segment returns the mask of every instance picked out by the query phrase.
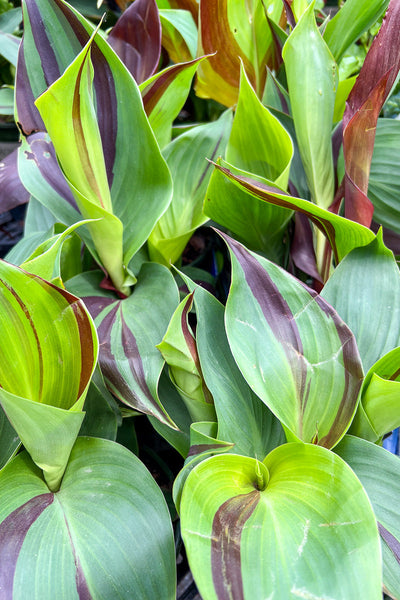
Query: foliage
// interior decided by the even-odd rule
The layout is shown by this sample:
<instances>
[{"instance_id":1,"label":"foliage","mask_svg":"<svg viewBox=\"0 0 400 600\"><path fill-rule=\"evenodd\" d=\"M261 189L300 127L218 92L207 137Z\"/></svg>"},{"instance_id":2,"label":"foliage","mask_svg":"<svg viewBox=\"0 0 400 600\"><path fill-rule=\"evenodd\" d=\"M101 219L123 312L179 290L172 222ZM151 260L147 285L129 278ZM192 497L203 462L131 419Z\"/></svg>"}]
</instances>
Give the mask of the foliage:
<instances>
[{"instance_id":1,"label":"foliage","mask_svg":"<svg viewBox=\"0 0 400 600\"><path fill-rule=\"evenodd\" d=\"M11 31L0 31L0 50L16 67L14 114L21 136L20 148L4 161L0 175L0 210L28 202L23 238L0 264L0 325L0 591L4 599L33 598L95 598L174 599L176 551L182 538L191 571L204 600L316 598L338 599L400 597L400 520L395 506L400 472L399 459L382 448L382 439L400 424L400 275L394 254L400 223L397 204L399 128L392 115L397 89L390 95L400 68L400 0L347 0L330 20L321 1L291 0L231 2L221 0L136 0L129 6L118 2L121 15L110 29L94 25L62 0L23 0L23 41ZM168 475L168 485L154 479L139 458L132 416L139 436L145 419L175 452L169 465L150 447L149 451Z\"/></svg>"}]
</instances>

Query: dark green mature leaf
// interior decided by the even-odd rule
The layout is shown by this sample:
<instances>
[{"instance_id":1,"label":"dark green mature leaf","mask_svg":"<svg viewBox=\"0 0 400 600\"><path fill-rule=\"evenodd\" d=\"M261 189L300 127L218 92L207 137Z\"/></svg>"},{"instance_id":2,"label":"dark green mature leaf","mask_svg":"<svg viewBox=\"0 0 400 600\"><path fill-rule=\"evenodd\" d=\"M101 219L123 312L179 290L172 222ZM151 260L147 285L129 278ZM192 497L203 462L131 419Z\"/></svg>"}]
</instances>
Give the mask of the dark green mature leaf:
<instances>
[{"instance_id":1,"label":"dark green mature leaf","mask_svg":"<svg viewBox=\"0 0 400 600\"><path fill-rule=\"evenodd\" d=\"M376 600L381 597L381 572L379 538L375 518L365 491L351 469L333 453L323 448L307 444L284 444L270 453L262 463L250 458L229 454L212 457L198 465L190 474L183 490L181 505L182 535L188 555L190 566L203 600L254 600L299 598L340 600L360 597Z\"/></svg>"},{"instance_id":2,"label":"dark green mature leaf","mask_svg":"<svg viewBox=\"0 0 400 600\"><path fill-rule=\"evenodd\" d=\"M0 54L9 62L16 67L17 63L18 52L21 40L20 38L15 36L10 33L6 33L0 30Z\"/></svg>"},{"instance_id":3,"label":"dark green mature leaf","mask_svg":"<svg viewBox=\"0 0 400 600\"><path fill-rule=\"evenodd\" d=\"M99 363L108 386L117 398L134 409L154 416L173 428L174 424L167 414L158 397L157 388L164 361L156 346L163 338L173 313L179 302L179 293L173 277L167 268L155 263L145 263L138 275L138 280L133 292L128 298L118 299L113 295L99 289L103 274L99 272L90 272L77 277L68 282L68 287L81 297L95 321L100 342ZM149 310L149 298L151 298L152 310Z\"/></svg>"},{"instance_id":4,"label":"dark green mature leaf","mask_svg":"<svg viewBox=\"0 0 400 600\"><path fill-rule=\"evenodd\" d=\"M375 133L378 117L384 103L396 79L400 66L400 4L395 1L390 3L385 18L378 34L368 52L362 68L348 99L343 119L343 150L346 170L344 191L345 199L345 216L369 227L372 219L373 207L367 196L369 175L375 137Z\"/></svg>"},{"instance_id":5,"label":"dark green mature leaf","mask_svg":"<svg viewBox=\"0 0 400 600\"><path fill-rule=\"evenodd\" d=\"M138 85L149 78L157 69L160 57L161 47L161 27L157 5L155 0L135 0L122 14L108 36L107 41L121 59L135 79Z\"/></svg>"},{"instance_id":6,"label":"dark green mature leaf","mask_svg":"<svg viewBox=\"0 0 400 600\"><path fill-rule=\"evenodd\" d=\"M395 260L391 251L384 246L381 232L370 244L352 250L336 268L321 293L322 297L331 304L350 328L355 336L365 372L380 358L386 353L400 345L400 274Z\"/></svg>"},{"instance_id":7,"label":"dark green mature leaf","mask_svg":"<svg viewBox=\"0 0 400 600\"><path fill-rule=\"evenodd\" d=\"M5 466L15 453L20 445L20 441L15 431L8 420L4 411L0 406L0 470Z\"/></svg>"},{"instance_id":8,"label":"dark green mature leaf","mask_svg":"<svg viewBox=\"0 0 400 600\"><path fill-rule=\"evenodd\" d=\"M366 3L365 0L347 0L336 14L328 23L324 32L324 38L337 62L339 62L347 48L360 37L363 32L376 23L376 22L386 9L390 0L370 0Z\"/></svg>"},{"instance_id":9,"label":"dark green mature leaf","mask_svg":"<svg viewBox=\"0 0 400 600\"><path fill-rule=\"evenodd\" d=\"M383 583L394 598L400 597L400 520L397 508L400 491L400 459L377 445L361 439L346 435L334 451L349 464L360 480L369 497L377 519L381 538L383 561Z\"/></svg>"},{"instance_id":10,"label":"dark green mature leaf","mask_svg":"<svg viewBox=\"0 0 400 600\"><path fill-rule=\"evenodd\" d=\"M378 118L377 127L369 180L368 195L374 206L374 221L380 224L388 227L397 233L400 233L400 214L398 208L398 199L400 195L400 180L398 176L400 165L399 159L400 153L400 122L396 119L388 119Z\"/></svg>"},{"instance_id":11,"label":"dark green mature leaf","mask_svg":"<svg viewBox=\"0 0 400 600\"><path fill-rule=\"evenodd\" d=\"M173 600L175 596L175 555L172 529L168 510L161 492L149 473L136 457L126 449L110 441L91 438L78 438L71 455L59 492L55 494L50 493L39 472L25 452L17 456L0 474L0 587L4 600L10 600L25 597L27 589L32 600L53 600L55 589L58 597L73 600L107 599L112 598L147 600ZM153 566L144 579L150 560Z\"/></svg>"},{"instance_id":12,"label":"dark green mature leaf","mask_svg":"<svg viewBox=\"0 0 400 600\"><path fill-rule=\"evenodd\" d=\"M335 311L326 301L278 266L250 252L234 240L223 234L230 250L232 262L232 282L226 306L226 330L232 353L243 375L251 387L280 420L289 437L331 448L343 437L353 418L357 405L357 400L363 374L355 339L351 331Z\"/></svg>"}]
</instances>

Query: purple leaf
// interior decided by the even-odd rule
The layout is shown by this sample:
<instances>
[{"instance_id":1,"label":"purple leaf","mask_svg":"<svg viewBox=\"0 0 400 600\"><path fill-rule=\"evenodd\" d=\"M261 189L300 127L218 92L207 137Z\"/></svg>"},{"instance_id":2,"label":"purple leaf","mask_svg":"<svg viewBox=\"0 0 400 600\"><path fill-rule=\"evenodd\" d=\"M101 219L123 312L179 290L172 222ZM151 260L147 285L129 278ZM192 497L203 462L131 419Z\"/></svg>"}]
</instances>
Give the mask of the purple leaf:
<instances>
[{"instance_id":1,"label":"purple leaf","mask_svg":"<svg viewBox=\"0 0 400 600\"><path fill-rule=\"evenodd\" d=\"M17 164L18 154L18 148L0 162L0 214L12 209L27 202L28 202L30 196L28 192L23 186L19 177Z\"/></svg>"},{"instance_id":2,"label":"purple leaf","mask_svg":"<svg viewBox=\"0 0 400 600\"><path fill-rule=\"evenodd\" d=\"M108 42L124 63L135 79L138 84L149 78L156 70L159 62L161 50L161 25L156 0L135 0L117 21L108 38Z\"/></svg>"}]
</instances>

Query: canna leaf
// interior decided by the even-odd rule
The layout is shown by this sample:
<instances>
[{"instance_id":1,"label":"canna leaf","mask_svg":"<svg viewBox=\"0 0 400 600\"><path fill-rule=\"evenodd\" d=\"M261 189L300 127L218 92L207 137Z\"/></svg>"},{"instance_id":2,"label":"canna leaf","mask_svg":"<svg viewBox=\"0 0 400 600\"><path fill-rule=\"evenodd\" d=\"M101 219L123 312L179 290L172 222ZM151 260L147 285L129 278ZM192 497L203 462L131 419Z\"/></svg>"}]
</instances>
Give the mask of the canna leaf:
<instances>
[{"instance_id":1,"label":"canna leaf","mask_svg":"<svg viewBox=\"0 0 400 600\"><path fill-rule=\"evenodd\" d=\"M320 207L328 209L334 199L334 176L331 135L335 98L338 83L337 66L315 23L314 4L312 1L286 42L282 52L286 73L297 140L312 199Z\"/></svg>"},{"instance_id":2,"label":"canna leaf","mask_svg":"<svg viewBox=\"0 0 400 600\"><path fill-rule=\"evenodd\" d=\"M166 68L141 84L140 88L143 99L144 107L153 131L161 148L165 146L171 141L172 123L178 115L188 97L192 80L199 64L204 58L202 57L189 62L175 65Z\"/></svg>"},{"instance_id":3,"label":"canna leaf","mask_svg":"<svg viewBox=\"0 0 400 600\"><path fill-rule=\"evenodd\" d=\"M25 203L29 201L29 194L22 184L18 174L17 160L18 158L18 149L16 149L3 159L0 164L0 213L5 212Z\"/></svg>"},{"instance_id":4,"label":"canna leaf","mask_svg":"<svg viewBox=\"0 0 400 600\"><path fill-rule=\"evenodd\" d=\"M346 435L335 449L339 456L345 460L353 470L361 482L370 500L378 522L378 526L381 536L381 540L383 563L383 582L391 597L398 597L400 593L400 557L399 553L400 531L400 522L397 507L397 500L399 492L400 472L400 463L399 458L373 443Z\"/></svg>"},{"instance_id":5,"label":"canna leaf","mask_svg":"<svg viewBox=\"0 0 400 600\"><path fill-rule=\"evenodd\" d=\"M391 251L384 246L381 230L374 240L367 245L353 250L345 258L336 268L321 293L322 297L333 306L354 333L357 343L365 372L369 370L383 355L400 345L400 276L396 261ZM359 290L358 294L354 295L354 290Z\"/></svg>"},{"instance_id":6,"label":"canna leaf","mask_svg":"<svg viewBox=\"0 0 400 600\"><path fill-rule=\"evenodd\" d=\"M225 168L224 163L220 162L215 166L221 173L250 194L258 199L303 213L320 229L327 238L331 246L337 263L343 259L352 249L366 245L372 241L375 237L372 231L361 225L350 221L321 208L306 200L290 196L282 191L254 178L235 169L229 163Z\"/></svg>"},{"instance_id":7,"label":"canna leaf","mask_svg":"<svg viewBox=\"0 0 400 600\"><path fill-rule=\"evenodd\" d=\"M165 10L160 10L160 19L162 27L162 45L168 53L170 60L175 63L179 63L191 61L196 57L197 43L197 29L196 24L190 11L182 10L167 9Z\"/></svg>"},{"instance_id":8,"label":"canna leaf","mask_svg":"<svg viewBox=\"0 0 400 600\"><path fill-rule=\"evenodd\" d=\"M155 0L136 0L121 15L108 36L107 41L128 69L138 84L149 78L157 69L161 51L161 27L158 8Z\"/></svg>"},{"instance_id":9,"label":"canna leaf","mask_svg":"<svg viewBox=\"0 0 400 600\"><path fill-rule=\"evenodd\" d=\"M253 390L281 421L289 438L317 444L329 448L334 447L349 427L355 413L363 372L354 336L350 330L335 311L326 301L276 265L252 253L226 235L222 234L229 248L232 262L232 282L226 306L226 330L232 353L243 375Z\"/></svg>"},{"instance_id":10,"label":"canna leaf","mask_svg":"<svg viewBox=\"0 0 400 600\"><path fill-rule=\"evenodd\" d=\"M232 117L230 111L226 111L218 120L196 127L180 135L164 149L163 155L170 169L174 184L172 201L164 215L160 218L151 234L148 242L150 258L168 266L176 262L181 256L188 241L196 229L205 223L209 219L203 212L203 201L212 170L212 166L208 159L213 159L220 154L224 153L231 126Z\"/></svg>"},{"instance_id":11,"label":"canna leaf","mask_svg":"<svg viewBox=\"0 0 400 600\"><path fill-rule=\"evenodd\" d=\"M11 459L17 451L20 445L20 441L15 431L11 425L2 407L0 407L0 471Z\"/></svg>"},{"instance_id":12,"label":"canna leaf","mask_svg":"<svg viewBox=\"0 0 400 600\"><path fill-rule=\"evenodd\" d=\"M244 68L257 95L261 97L266 75L266 67L274 57L275 52L273 37L264 10L263 3L258 0L230 3L226 0L202 0L200 6L199 39L198 55L216 55L202 63L199 69L195 88L198 96L213 99L227 106L233 106L237 101L239 87L240 67L239 59L243 62ZM267 14L269 18L277 23L281 21L283 10L281 2L274 2L268 7Z\"/></svg>"},{"instance_id":13,"label":"canna leaf","mask_svg":"<svg viewBox=\"0 0 400 600\"><path fill-rule=\"evenodd\" d=\"M79 437L73 448L58 494L50 493L38 470L24 451L0 472L0 588L4 599L23 597L28 589L32 600L51 600L56 589L58 596L72 600L116 597L126 600L134 597L140 600L173 600L175 596L175 557L173 535L169 514L163 495L144 465L124 447L107 440ZM142 575L150 557L154 562L151 576L144 580Z\"/></svg>"},{"instance_id":14,"label":"canna leaf","mask_svg":"<svg viewBox=\"0 0 400 600\"><path fill-rule=\"evenodd\" d=\"M155 263L144 263L138 275L138 280L133 292L128 298L118 299L112 294L99 289L103 274L99 272L90 272L74 278L68 282L68 288L78 294L84 301L95 322L100 342L99 363L108 387L119 400L134 409L156 417L166 425L176 427L159 401L157 388L164 362L156 346L163 338L173 313L179 302L178 290L171 274L167 268ZM149 311L148 298L152 299L152 310Z\"/></svg>"},{"instance_id":15,"label":"canna leaf","mask_svg":"<svg viewBox=\"0 0 400 600\"><path fill-rule=\"evenodd\" d=\"M167 330L162 340L157 346L168 366L171 379L187 408L193 422L210 421L215 421L215 411L212 396L205 383L201 369L197 348L196 341L189 324L188 316L193 304L193 293L182 300L172 317Z\"/></svg>"},{"instance_id":16,"label":"canna leaf","mask_svg":"<svg viewBox=\"0 0 400 600\"><path fill-rule=\"evenodd\" d=\"M400 66L400 36L399 32L400 16L400 4L393 0L389 5L386 15L379 32L371 46L355 84L349 96L343 120L343 150L345 162L345 216L369 227L372 219L373 207L367 196L368 183L378 117L384 103L396 79Z\"/></svg>"},{"instance_id":17,"label":"canna leaf","mask_svg":"<svg viewBox=\"0 0 400 600\"><path fill-rule=\"evenodd\" d=\"M336 14L327 24L324 34L324 38L337 62L339 62L348 47L360 37L363 32L367 30L378 21L379 17L383 14L389 4L389 0L372 0L368 2L361 0L347 0Z\"/></svg>"},{"instance_id":18,"label":"canna leaf","mask_svg":"<svg viewBox=\"0 0 400 600\"><path fill-rule=\"evenodd\" d=\"M20 38L9 33L0 30L0 54L10 63L16 67L19 48L21 42Z\"/></svg>"},{"instance_id":19,"label":"canna leaf","mask_svg":"<svg viewBox=\"0 0 400 600\"><path fill-rule=\"evenodd\" d=\"M71 294L18 268L0 261L1 309L0 313L2 336L1 343L3 359L0 368L0 402L11 423L34 461L43 470L46 481L51 489L57 489L84 416L82 409L87 390L97 360L97 338L94 326L81 301Z\"/></svg>"},{"instance_id":20,"label":"canna leaf","mask_svg":"<svg viewBox=\"0 0 400 600\"><path fill-rule=\"evenodd\" d=\"M349 598L361 596L375 600L381 597L380 550L375 518L365 491L351 469L338 456L323 448L307 444L284 444L270 453L262 463L250 458L228 454L212 457L202 462L190 473L182 493L181 506L182 535L188 555L190 566L201 595L206 600L223 600L234 597L250 600L261 600L267 598Z\"/></svg>"}]
</instances>

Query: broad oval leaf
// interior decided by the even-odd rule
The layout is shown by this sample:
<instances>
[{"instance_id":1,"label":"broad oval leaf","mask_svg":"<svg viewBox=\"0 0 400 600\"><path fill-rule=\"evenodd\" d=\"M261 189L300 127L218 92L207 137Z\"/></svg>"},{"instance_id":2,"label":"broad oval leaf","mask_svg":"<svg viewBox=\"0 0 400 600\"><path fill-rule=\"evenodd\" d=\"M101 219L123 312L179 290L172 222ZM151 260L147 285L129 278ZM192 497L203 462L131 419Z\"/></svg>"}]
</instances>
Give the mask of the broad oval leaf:
<instances>
[{"instance_id":1,"label":"broad oval leaf","mask_svg":"<svg viewBox=\"0 0 400 600\"><path fill-rule=\"evenodd\" d=\"M78 438L71 455L60 489L56 494L50 493L39 472L25 452L19 455L0 472L0 589L3 600L15 600L24 598L28 589L31 600L53 600L55 589L58 597L73 600L107 599L112 598L147 600L173 600L175 596L175 557L173 535L169 513L162 493L142 463L125 448L110 441L91 438ZM151 574L144 578L142 574L148 570L149 560L152 564Z\"/></svg>"},{"instance_id":2,"label":"broad oval leaf","mask_svg":"<svg viewBox=\"0 0 400 600\"><path fill-rule=\"evenodd\" d=\"M383 582L392 597L400 597L400 520L397 508L400 491L400 459L381 447L369 442L352 436L346 435L334 451L348 463L360 480L371 502L377 520L381 538L383 561Z\"/></svg>"},{"instance_id":3,"label":"broad oval leaf","mask_svg":"<svg viewBox=\"0 0 400 600\"><path fill-rule=\"evenodd\" d=\"M223 234L230 251L232 263L232 282L226 306L225 322L228 339L234 357L243 375L251 387L279 419L284 427L298 439L331 448L341 439L350 425L357 406L357 400L363 373L355 339L351 331L335 311L326 301L275 264L250 252L236 241Z\"/></svg>"},{"instance_id":4,"label":"broad oval leaf","mask_svg":"<svg viewBox=\"0 0 400 600\"><path fill-rule=\"evenodd\" d=\"M349 467L333 453L323 448L306 444L286 444L272 451L262 463L250 458L231 455L215 456L204 461L190 473L182 493L181 506L182 535L195 581L204 600L254 600L300 598L328 598L334 600L360 597L377 600L381 597L381 561L378 532L372 508L362 485Z\"/></svg>"}]
</instances>

